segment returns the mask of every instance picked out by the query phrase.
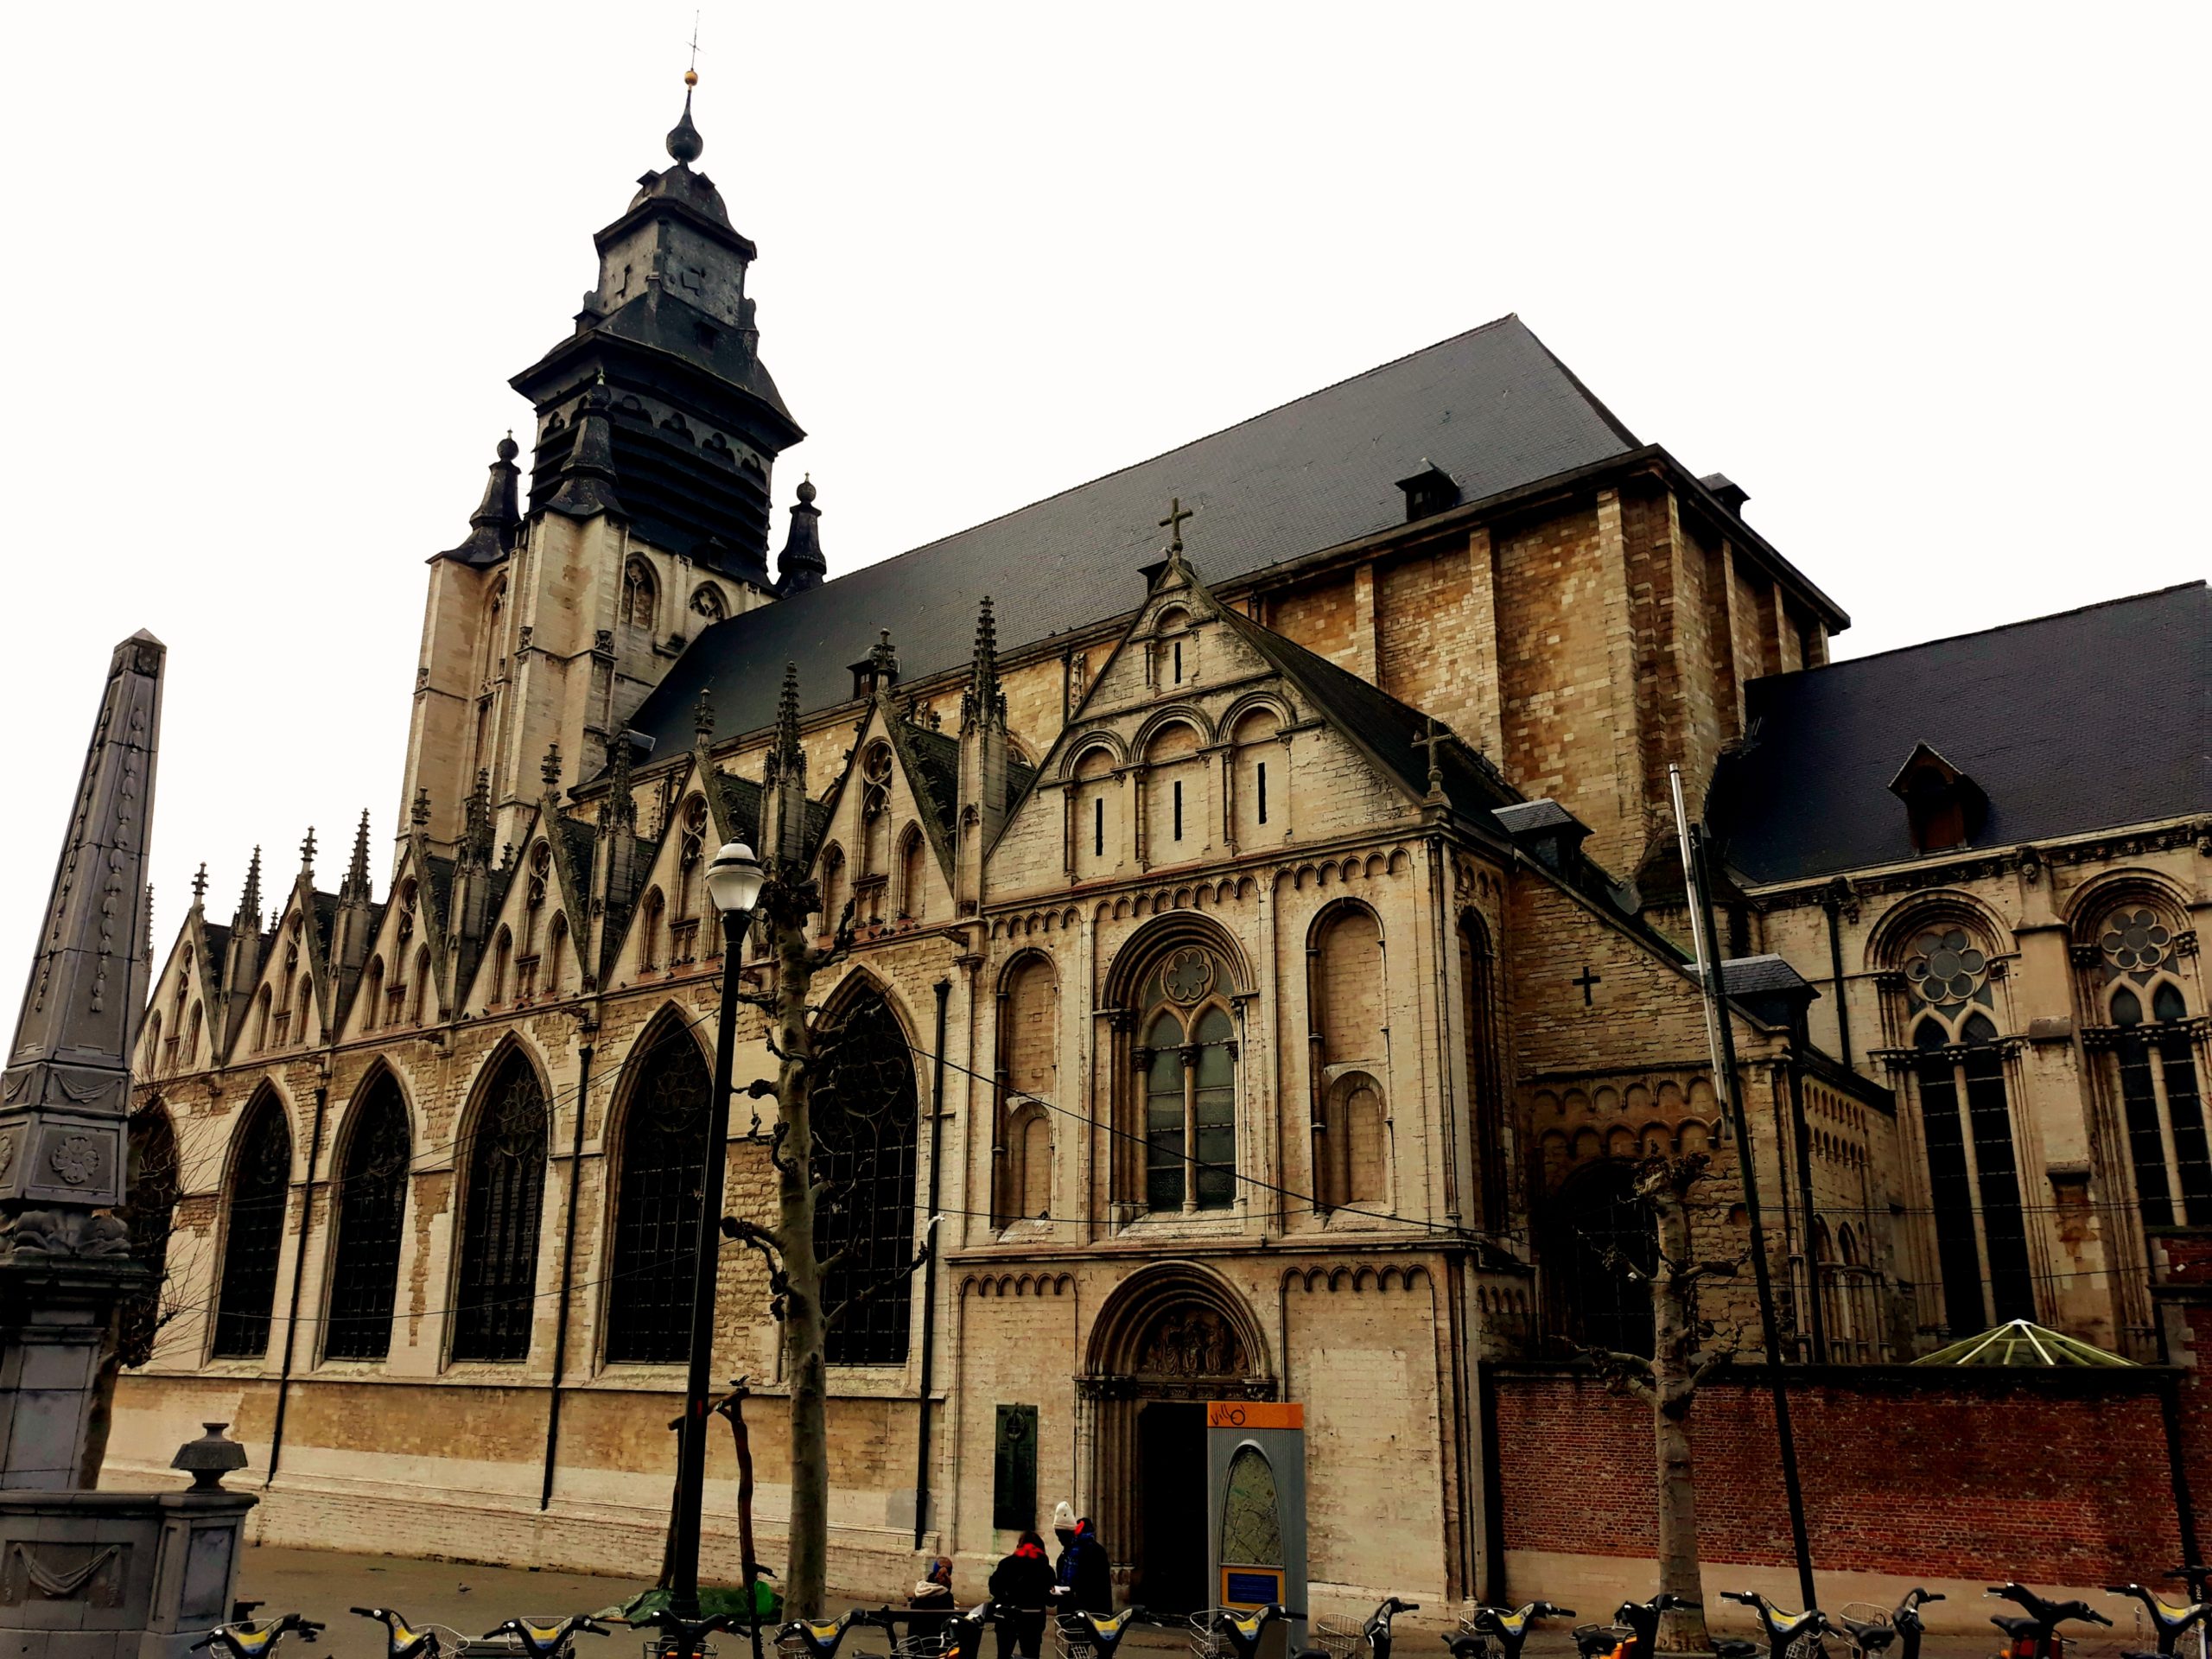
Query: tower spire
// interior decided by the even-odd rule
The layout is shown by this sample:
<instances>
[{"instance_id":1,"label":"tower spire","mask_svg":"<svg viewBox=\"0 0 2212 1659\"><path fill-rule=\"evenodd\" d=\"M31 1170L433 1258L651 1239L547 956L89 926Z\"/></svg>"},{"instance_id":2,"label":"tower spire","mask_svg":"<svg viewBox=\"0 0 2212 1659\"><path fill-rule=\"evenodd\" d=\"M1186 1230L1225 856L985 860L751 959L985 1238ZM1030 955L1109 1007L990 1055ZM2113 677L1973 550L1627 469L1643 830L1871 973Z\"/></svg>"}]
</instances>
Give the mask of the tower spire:
<instances>
[{"instance_id":1,"label":"tower spire","mask_svg":"<svg viewBox=\"0 0 2212 1659\"><path fill-rule=\"evenodd\" d=\"M963 732L979 723L995 723L1002 728L1006 718L1007 700L1001 685L996 658L995 620L991 598L987 594L980 603L973 652L970 683L963 698L962 721Z\"/></svg>"},{"instance_id":2,"label":"tower spire","mask_svg":"<svg viewBox=\"0 0 2212 1659\"><path fill-rule=\"evenodd\" d=\"M510 551L515 531L520 525L518 448L511 429L497 446L481 502L469 520L470 532L463 543L439 556L479 567L496 563Z\"/></svg>"},{"instance_id":3,"label":"tower spire","mask_svg":"<svg viewBox=\"0 0 2212 1659\"><path fill-rule=\"evenodd\" d=\"M827 575L827 563L819 542L820 510L813 505L817 493L808 474L798 487L796 502L791 510L786 545L778 557L778 595L787 596L820 586Z\"/></svg>"},{"instance_id":4,"label":"tower spire","mask_svg":"<svg viewBox=\"0 0 2212 1659\"><path fill-rule=\"evenodd\" d=\"M687 68L683 78L686 90L683 111L677 124L666 135L665 144L668 154L681 166L687 168L703 153L703 139L693 124L691 109L692 92L698 81L696 67ZM696 19L692 48L696 57Z\"/></svg>"},{"instance_id":5,"label":"tower spire","mask_svg":"<svg viewBox=\"0 0 2212 1659\"><path fill-rule=\"evenodd\" d=\"M369 862L370 847L370 813L365 807L361 815L352 851L346 876L340 893L341 899L366 899L370 888Z\"/></svg>"}]
</instances>

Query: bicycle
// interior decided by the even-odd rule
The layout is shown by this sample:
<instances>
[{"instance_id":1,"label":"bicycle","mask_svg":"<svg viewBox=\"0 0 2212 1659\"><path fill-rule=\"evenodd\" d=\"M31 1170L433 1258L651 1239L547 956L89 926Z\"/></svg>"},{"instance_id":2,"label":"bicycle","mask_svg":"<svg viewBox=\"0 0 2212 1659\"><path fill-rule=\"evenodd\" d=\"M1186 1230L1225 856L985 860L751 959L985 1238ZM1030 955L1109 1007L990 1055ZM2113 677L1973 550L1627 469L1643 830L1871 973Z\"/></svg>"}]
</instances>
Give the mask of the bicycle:
<instances>
[{"instance_id":1,"label":"bicycle","mask_svg":"<svg viewBox=\"0 0 2212 1659\"><path fill-rule=\"evenodd\" d=\"M1759 1592L1722 1592L1722 1599L1753 1608L1766 1637L1769 1659L1827 1659L1821 1636L1834 1630L1826 1615L1815 1607L1798 1612L1786 1612ZM1758 1644L1736 1638L1719 1638L1713 1644L1718 1659L1752 1659L1758 1652Z\"/></svg>"},{"instance_id":2,"label":"bicycle","mask_svg":"<svg viewBox=\"0 0 2212 1659\"><path fill-rule=\"evenodd\" d=\"M1580 1659L1655 1659L1656 1629L1665 1613L1700 1605L1671 1592L1662 1592L1644 1602L1624 1601L1616 1609L1611 1624L1592 1624L1575 1627L1573 1633Z\"/></svg>"},{"instance_id":3,"label":"bicycle","mask_svg":"<svg viewBox=\"0 0 2212 1659\"><path fill-rule=\"evenodd\" d=\"M1554 1617L1573 1618L1575 1610L1538 1599L1513 1609L1478 1604L1461 1623L1460 1633L1447 1639L1447 1648L1455 1659L1518 1659L1537 1619ZM1620 1643L1614 1642L1605 1651L1610 1652Z\"/></svg>"},{"instance_id":4,"label":"bicycle","mask_svg":"<svg viewBox=\"0 0 2212 1659\"><path fill-rule=\"evenodd\" d=\"M1363 1644L1371 1659L1389 1659L1394 1640L1391 1623L1398 1613L1419 1610L1419 1605L1392 1596L1381 1602L1369 1617L1357 1626L1329 1618L1315 1619L1313 1632L1318 1649L1337 1659L1351 1659L1356 1649Z\"/></svg>"},{"instance_id":5,"label":"bicycle","mask_svg":"<svg viewBox=\"0 0 2212 1659\"><path fill-rule=\"evenodd\" d=\"M2180 1638L2192 1628L2198 1628L2200 1659L2212 1648L2212 1600L2208 1600L2208 1580L2212 1580L2212 1567L2185 1567L2164 1576L2185 1580L2190 1600L2181 1606L2165 1603L2149 1589L2139 1583L2105 1586L2107 1594L2139 1600L2151 1621L2155 1633L2155 1649L2148 1655L2137 1651L2123 1652L2123 1659L2171 1659L2177 1654Z\"/></svg>"},{"instance_id":6,"label":"bicycle","mask_svg":"<svg viewBox=\"0 0 2212 1659\"><path fill-rule=\"evenodd\" d=\"M287 1613L265 1621L236 1620L211 1627L188 1651L199 1652L219 1643L233 1659L267 1659L287 1634L297 1633L304 1643L315 1643L327 1626L296 1613Z\"/></svg>"},{"instance_id":7,"label":"bicycle","mask_svg":"<svg viewBox=\"0 0 2212 1659\"><path fill-rule=\"evenodd\" d=\"M355 1606L348 1609L353 1614L381 1623L386 1630L387 1659L443 1659L448 1653L457 1656L484 1650L481 1643L474 1642L453 1628L430 1623L418 1628L403 1614L393 1609ZM507 1643L500 1643L502 1650L512 1650Z\"/></svg>"},{"instance_id":8,"label":"bicycle","mask_svg":"<svg viewBox=\"0 0 2212 1659\"><path fill-rule=\"evenodd\" d=\"M1117 1614L1103 1615L1083 1611L1064 1611L1054 1614L1055 1659L1115 1659L1118 1646L1129 1631L1141 1624L1161 1625L1165 1621L1140 1605L1132 1605Z\"/></svg>"},{"instance_id":9,"label":"bicycle","mask_svg":"<svg viewBox=\"0 0 2212 1659\"><path fill-rule=\"evenodd\" d=\"M2057 1634L2056 1626L2064 1622L2084 1622L2112 1626L2113 1621L2079 1599L2056 1604L2016 1581L1987 1588L1987 1595L2011 1601L2026 1610L2026 1617L1993 1615L1990 1621L2007 1637L2007 1644L1998 1659L2063 1659L2067 1641Z\"/></svg>"},{"instance_id":10,"label":"bicycle","mask_svg":"<svg viewBox=\"0 0 2212 1659\"><path fill-rule=\"evenodd\" d=\"M1865 1620L1843 1612L1830 1617L1830 1625L1850 1644L1857 1659L1888 1659L1891 1642L1897 1643L1893 1659L1918 1659L1925 1627L1918 1610L1924 1603L1946 1599L1943 1594L1916 1586L1905 1593L1894 1610L1885 1613L1878 1608L1869 1608L1875 1617Z\"/></svg>"},{"instance_id":11,"label":"bicycle","mask_svg":"<svg viewBox=\"0 0 2212 1659\"><path fill-rule=\"evenodd\" d=\"M855 1628L873 1627L891 1630L887 1622L890 1610L871 1612L855 1607L831 1621L794 1619L781 1624L774 1633L774 1644L784 1659L835 1659L847 1635Z\"/></svg>"},{"instance_id":12,"label":"bicycle","mask_svg":"<svg viewBox=\"0 0 2212 1659\"><path fill-rule=\"evenodd\" d=\"M574 1637L579 1632L601 1636L611 1634L608 1628L588 1616L571 1615L551 1622L525 1616L509 1618L486 1633L481 1640L487 1643L511 1637L524 1659L574 1659Z\"/></svg>"},{"instance_id":13,"label":"bicycle","mask_svg":"<svg viewBox=\"0 0 2212 1659\"><path fill-rule=\"evenodd\" d=\"M1191 1617L1197 1635L1191 1646L1194 1659L1255 1659L1256 1650L1267 1629L1278 1619L1300 1620L1306 1616L1275 1603L1247 1612L1228 1608L1210 1608Z\"/></svg>"},{"instance_id":14,"label":"bicycle","mask_svg":"<svg viewBox=\"0 0 2212 1659\"><path fill-rule=\"evenodd\" d=\"M665 1608L627 1621L632 1629L657 1628L662 1634L645 1645L645 1659L712 1659L716 1650L706 1643L706 1637L716 1632L752 1626L735 1615L718 1614L698 1619L687 1619Z\"/></svg>"}]
</instances>

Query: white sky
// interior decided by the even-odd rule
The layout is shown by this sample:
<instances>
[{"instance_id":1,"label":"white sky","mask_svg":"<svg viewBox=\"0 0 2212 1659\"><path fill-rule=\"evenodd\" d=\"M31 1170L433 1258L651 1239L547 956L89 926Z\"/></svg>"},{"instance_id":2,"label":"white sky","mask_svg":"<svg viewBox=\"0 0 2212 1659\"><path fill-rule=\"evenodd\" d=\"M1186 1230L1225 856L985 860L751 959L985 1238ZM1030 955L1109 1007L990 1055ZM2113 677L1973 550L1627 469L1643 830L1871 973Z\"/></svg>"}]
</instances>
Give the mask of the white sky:
<instances>
[{"instance_id":1,"label":"white sky","mask_svg":"<svg viewBox=\"0 0 2212 1659\"><path fill-rule=\"evenodd\" d=\"M1109 3L921 6L707 0L696 113L709 171L761 255L753 271L766 359L810 437L779 471L778 499L812 471L833 572L878 559L1171 446L1506 312L1516 311L1639 435L1748 488L1750 519L1855 616L1840 656L1974 628L2205 575L2207 63L2212 7L1981 5L1708 6ZM155 840L156 951L166 952L204 858L213 917L228 919L255 842L281 890L312 823L334 887L361 808L372 809L382 885L397 798L428 555L461 538L496 438L529 413L504 382L559 339L595 268L589 233L618 215L677 116L692 1L386 3L376 6L50 4L11 12L0 158L15 252L0 279L13 334L0 435L11 483L0 698L13 709L13 801L0 823L0 1008L15 1009L110 646L144 626L170 647Z\"/></svg>"}]
</instances>

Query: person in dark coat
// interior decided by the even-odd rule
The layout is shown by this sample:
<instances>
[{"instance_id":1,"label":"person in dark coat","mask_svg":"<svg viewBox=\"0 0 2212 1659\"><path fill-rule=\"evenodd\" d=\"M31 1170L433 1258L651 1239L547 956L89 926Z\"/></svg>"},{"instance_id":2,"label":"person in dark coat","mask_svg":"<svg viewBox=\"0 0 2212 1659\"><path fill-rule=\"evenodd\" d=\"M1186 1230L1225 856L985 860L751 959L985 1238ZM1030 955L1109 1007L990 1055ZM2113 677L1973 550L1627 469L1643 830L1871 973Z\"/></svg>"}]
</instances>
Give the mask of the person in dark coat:
<instances>
[{"instance_id":1,"label":"person in dark coat","mask_svg":"<svg viewBox=\"0 0 2212 1659\"><path fill-rule=\"evenodd\" d=\"M1013 1659L1017 1651L1025 1659L1039 1659L1046 1611L1052 1600L1057 1579L1039 1535L1033 1531L1023 1531L1014 1552L1001 1560L988 1580L988 1593L999 1605L996 1621L998 1659Z\"/></svg>"},{"instance_id":2,"label":"person in dark coat","mask_svg":"<svg viewBox=\"0 0 2212 1659\"><path fill-rule=\"evenodd\" d=\"M939 1556L931 1562L925 1577L915 1584L907 1605L906 1630L909 1639L941 1643L947 1625L957 1609L951 1586L952 1563L950 1558Z\"/></svg>"},{"instance_id":3,"label":"person in dark coat","mask_svg":"<svg viewBox=\"0 0 2212 1659\"><path fill-rule=\"evenodd\" d=\"M1057 1569L1056 1580L1065 1592L1061 1603L1068 1609L1109 1615L1114 1609L1109 1562L1089 1516L1077 1519L1071 1528L1057 1525L1062 1516L1056 1515L1056 1529L1064 1545Z\"/></svg>"}]
</instances>

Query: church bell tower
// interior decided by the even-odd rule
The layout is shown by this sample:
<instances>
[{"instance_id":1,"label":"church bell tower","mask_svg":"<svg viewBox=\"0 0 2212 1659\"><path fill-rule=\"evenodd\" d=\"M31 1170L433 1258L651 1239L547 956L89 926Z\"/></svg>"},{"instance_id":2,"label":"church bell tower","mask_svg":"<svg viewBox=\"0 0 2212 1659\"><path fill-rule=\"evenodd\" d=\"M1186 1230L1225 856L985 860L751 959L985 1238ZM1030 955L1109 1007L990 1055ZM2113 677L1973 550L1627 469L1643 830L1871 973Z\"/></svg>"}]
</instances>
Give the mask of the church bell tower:
<instances>
[{"instance_id":1,"label":"church bell tower","mask_svg":"<svg viewBox=\"0 0 2212 1659\"><path fill-rule=\"evenodd\" d=\"M766 561L773 461L803 436L760 357L753 304L745 289L755 245L734 228L718 188L696 165L705 147L690 110L696 74L687 73L683 114L665 140L671 166L643 175L625 213L594 236L599 270L567 336L510 382L534 407L527 502L519 499L518 444L503 443L467 541L434 558L400 818L428 791L430 841L449 846L462 834L465 807L483 773L496 848L512 841L542 792L541 766L554 745L565 760L564 786L596 774L631 713L699 632L725 617L773 601L779 589Z\"/></svg>"}]
</instances>

